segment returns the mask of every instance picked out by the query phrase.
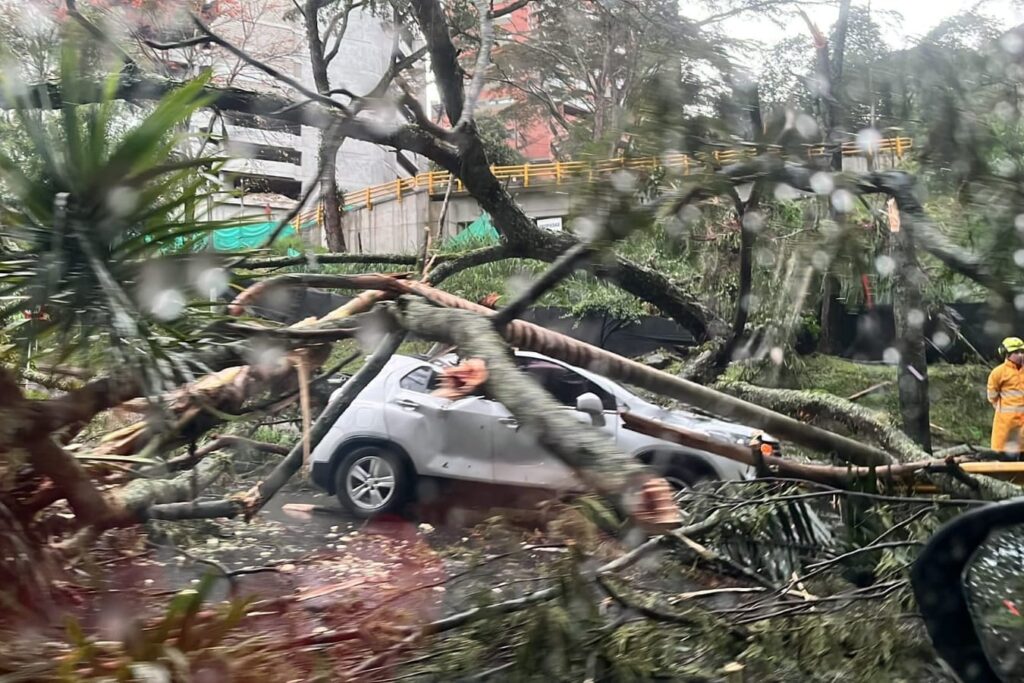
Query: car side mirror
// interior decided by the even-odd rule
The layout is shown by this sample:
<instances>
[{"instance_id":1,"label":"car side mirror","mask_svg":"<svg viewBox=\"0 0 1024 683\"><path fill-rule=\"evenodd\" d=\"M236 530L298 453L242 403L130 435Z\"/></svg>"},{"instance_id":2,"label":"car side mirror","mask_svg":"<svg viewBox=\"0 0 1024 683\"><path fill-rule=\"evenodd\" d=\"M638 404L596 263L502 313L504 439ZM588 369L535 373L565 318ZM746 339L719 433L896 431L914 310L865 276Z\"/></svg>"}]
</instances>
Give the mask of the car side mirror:
<instances>
[{"instance_id":1,"label":"car side mirror","mask_svg":"<svg viewBox=\"0 0 1024 683\"><path fill-rule=\"evenodd\" d=\"M600 398L595 394L591 392L587 392L578 396L576 400L576 410L589 415L594 426L601 427L605 426L605 419L603 405Z\"/></svg>"},{"instance_id":2,"label":"car side mirror","mask_svg":"<svg viewBox=\"0 0 1024 683\"><path fill-rule=\"evenodd\" d=\"M1018 644L1024 639L1024 574L1020 569L1024 561L1024 500L1019 499L987 505L953 519L935 533L916 560L911 572L911 581L920 612L936 650L966 683L990 683L1024 680L1024 658Z\"/></svg>"}]
</instances>

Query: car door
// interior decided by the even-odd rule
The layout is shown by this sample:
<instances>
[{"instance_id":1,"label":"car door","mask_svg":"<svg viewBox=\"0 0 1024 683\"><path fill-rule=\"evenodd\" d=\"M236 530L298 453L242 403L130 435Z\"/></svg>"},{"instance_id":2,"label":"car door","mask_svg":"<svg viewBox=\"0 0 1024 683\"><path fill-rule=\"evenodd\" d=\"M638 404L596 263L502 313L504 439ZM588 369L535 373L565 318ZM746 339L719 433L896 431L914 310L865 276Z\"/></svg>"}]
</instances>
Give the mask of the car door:
<instances>
[{"instance_id":1,"label":"car door","mask_svg":"<svg viewBox=\"0 0 1024 683\"><path fill-rule=\"evenodd\" d=\"M578 488L581 484L572 470L553 454L542 447L536 434L518 424L504 406L496 404L500 410L499 424L503 427L494 431L494 476L497 483L539 486L558 489ZM575 410L576 398L581 394L589 392L597 394L605 407L605 425L600 429L613 438L618 430L619 421L613 396L571 369L555 362L529 357L518 357L517 362L521 370L528 373L552 395L564 411L583 424L591 425L591 416Z\"/></svg>"},{"instance_id":2,"label":"car door","mask_svg":"<svg viewBox=\"0 0 1024 683\"><path fill-rule=\"evenodd\" d=\"M454 401L430 395L437 383L437 370L428 363L407 371L402 375L385 404L385 420L389 438L404 449L410 456L418 473L423 475L484 481L493 481L493 453L492 434L498 418L491 403L478 396L469 396Z\"/></svg>"}]
</instances>

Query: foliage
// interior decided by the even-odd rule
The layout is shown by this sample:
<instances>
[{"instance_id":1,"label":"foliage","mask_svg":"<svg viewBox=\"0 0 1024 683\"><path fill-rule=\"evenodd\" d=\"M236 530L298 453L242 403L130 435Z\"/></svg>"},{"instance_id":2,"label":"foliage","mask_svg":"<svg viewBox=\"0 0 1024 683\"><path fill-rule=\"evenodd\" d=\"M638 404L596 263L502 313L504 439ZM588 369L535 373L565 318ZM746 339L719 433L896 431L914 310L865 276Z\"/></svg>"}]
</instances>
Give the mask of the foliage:
<instances>
[{"instance_id":1,"label":"foliage","mask_svg":"<svg viewBox=\"0 0 1024 683\"><path fill-rule=\"evenodd\" d=\"M0 232L6 252L0 264L0 295L7 297L0 318L19 321L7 333L23 346L54 343L64 357L77 350L103 356L102 362L149 368L162 375L176 370L178 350L187 339L184 322L178 321L186 302L175 280L160 280L160 266L172 264L163 253L187 247L191 240L219 224L195 224L190 210L202 196L208 181L198 172L218 163L216 159L184 157L177 151L182 142L176 127L205 103L202 78L168 95L120 136L115 135L112 122L117 74L98 87L86 76L70 42L63 50L61 65L62 100L58 118L33 110L33 104L9 90L18 105L16 113L20 129L29 141L29 154L39 160L38 176L0 149L0 181L7 191L0 208ZM29 322L20 319L23 309L38 314ZM78 101L96 101L96 105L79 105Z\"/></svg>"},{"instance_id":2,"label":"foliage","mask_svg":"<svg viewBox=\"0 0 1024 683\"><path fill-rule=\"evenodd\" d=\"M183 590L171 599L164 613L151 624L135 623L127 629L122 643L101 642L88 636L74 617L68 617L67 635L71 650L58 666L61 678L79 680L96 676L113 676L122 681L162 675L169 680L191 680L193 676L226 676L259 651L249 646L225 647L227 639L238 636L237 630L253 599L238 599L220 607L211 615L199 614L216 580L216 575L207 574L195 589Z\"/></svg>"},{"instance_id":3,"label":"foliage","mask_svg":"<svg viewBox=\"0 0 1024 683\"><path fill-rule=\"evenodd\" d=\"M476 116L475 123L488 160L492 165L501 166L512 166L522 164L526 158L508 143L508 139L511 134L502 120L495 116Z\"/></svg>"}]
</instances>

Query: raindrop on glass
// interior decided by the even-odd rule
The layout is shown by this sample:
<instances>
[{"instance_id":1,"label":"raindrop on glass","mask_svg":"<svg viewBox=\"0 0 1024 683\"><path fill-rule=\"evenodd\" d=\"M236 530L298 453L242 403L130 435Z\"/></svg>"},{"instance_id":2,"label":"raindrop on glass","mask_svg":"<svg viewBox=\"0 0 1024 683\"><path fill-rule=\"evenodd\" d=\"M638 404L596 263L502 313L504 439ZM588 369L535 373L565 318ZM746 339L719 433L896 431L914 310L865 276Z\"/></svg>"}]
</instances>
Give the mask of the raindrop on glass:
<instances>
[{"instance_id":1,"label":"raindrop on glass","mask_svg":"<svg viewBox=\"0 0 1024 683\"><path fill-rule=\"evenodd\" d=\"M995 115L1000 119L1005 122L1011 121L1014 118L1016 111L1015 107L1011 103L1004 100L997 103L994 108Z\"/></svg>"},{"instance_id":2,"label":"raindrop on glass","mask_svg":"<svg viewBox=\"0 0 1024 683\"><path fill-rule=\"evenodd\" d=\"M186 301L184 294L179 290L175 288L163 288L154 293L150 303L150 311L158 320L169 321L178 318L182 313L185 307Z\"/></svg>"},{"instance_id":3,"label":"raindrop on glass","mask_svg":"<svg viewBox=\"0 0 1024 683\"><path fill-rule=\"evenodd\" d=\"M743 217L743 227L749 231L754 232L758 232L764 227L764 217L759 211L747 211Z\"/></svg>"},{"instance_id":4,"label":"raindrop on glass","mask_svg":"<svg viewBox=\"0 0 1024 683\"><path fill-rule=\"evenodd\" d=\"M811 262L814 268L819 271L825 271L828 267L831 261L830 257L824 250L816 250L811 258Z\"/></svg>"},{"instance_id":5,"label":"raindrop on glass","mask_svg":"<svg viewBox=\"0 0 1024 683\"><path fill-rule=\"evenodd\" d=\"M769 355L770 360L776 365L782 365L784 358L784 349L778 346L775 346L770 350Z\"/></svg>"},{"instance_id":6,"label":"raindrop on glass","mask_svg":"<svg viewBox=\"0 0 1024 683\"><path fill-rule=\"evenodd\" d=\"M871 128L866 128L859 131L856 136L856 144L859 150L865 154L870 155L876 155L879 149L882 141L882 135L877 129Z\"/></svg>"},{"instance_id":7,"label":"raindrop on glass","mask_svg":"<svg viewBox=\"0 0 1024 683\"><path fill-rule=\"evenodd\" d=\"M1017 310L1020 311L1024 310L1024 294L1019 294L1014 297L1014 305Z\"/></svg>"},{"instance_id":8,"label":"raindrop on glass","mask_svg":"<svg viewBox=\"0 0 1024 683\"><path fill-rule=\"evenodd\" d=\"M219 267L212 267L200 271L196 278L195 286L198 292L204 296L210 296L211 299L227 290L229 282L227 271Z\"/></svg>"},{"instance_id":9,"label":"raindrop on glass","mask_svg":"<svg viewBox=\"0 0 1024 683\"><path fill-rule=\"evenodd\" d=\"M834 182L830 173L824 172L816 172L811 177L809 181L812 189L816 194L822 195L831 194L834 189Z\"/></svg>"},{"instance_id":10,"label":"raindrop on glass","mask_svg":"<svg viewBox=\"0 0 1024 683\"><path fill-rule=\"evenodd\" d=\"M1012 55L1019 55L1024 49L1024 39L1016 32L1012 31L1003 35L999 40L1000 47L1006 52Z\"/></svg>"},{"instance_id":11,"label":"raindrop on glass","mask_svg":"<svg viewBox=\"0 0 1024 683\"><path fill-rule=\"evenodd\" d=\"M875 258L875 267L880 276L887 277L889 276L894 272L896 263L892 257L885 255L881 255Z\"/></svg>"},{"instance_id":12,"label":"raindrop on glass","mask_svg":"<svg viewBox=\"0 0 1024 683\"><path fill-rule=\"evenodd\" d=\"M939 330L932 335L932 340L937 348L944 349L950 346L952 342L952 340L949 335L945 331Z\"/></svg>"},{"instance_id":13,"label":"raindrop on glass","mask_svg":"<svg viewBox=\"0 0 1024 683\"><path fill-rule=\"evenodd\" d=\"M636 190L637 180L636 175L627 170L620 170L613 173L610 178L613 188L618 192L622 194L631 194Z\"/></svg>"},{"instance_id":14,"label":"raindrop on glass","mask_svg":"<svg viewBox=\"0 0 1024 683\"><path fill-rule=\"evenodd\" d=\"M774 189L774 195L776 200L781 201L791 201L800 197L800 193L797 189L786 183L777 183Z\"/></svg>"},{"instance_id":15,"label":"raindrop on glass","mask_svg":"<svg viewBox=\"0 0 1024 683\"><path fill-rule=\"evenodd\" d=\"M899 363L901 356L900 352L895 347L887 347L883 353L883 361L887 364L894 365Z\"/></svg>"},{"instance_id":16,"label":"raindrop on glass","mask_svg":"<svg viewBox=\"0 0 1024 683\"><path fill-rule=\"evenodd\" d=\"M818 131L818 127L817 123L813 117L805 113L801 113L796 118L794 124L797 131L803 138L807 139L815 137Z\"/></svg>"},{"instance_id":17,"label":"raindrop on glass","mask_svg":"<svg viewBox=\"0 0 1024 683\"><path fill-rule=\"evenodd\" d=\"M1019 267L1024 267L1024 249L1019 249L1014 251L1013 257L1015 264Z\"/></svg>"},{"instance_id":18,"label":"raindrop on glass","mask_svg":"<svg viewBox=\"0 0 1024 683\"><path fill-rule=\"evenodd\" d=\"M120 186L112 189L107 194L106 201L108 209L115 217L122 218L131 214L138 207L138 193L133 189L126 187Z\"/></svg>"},{"instance_id":19,"label":"raindrop on glass","mask_svg":"<svg viewBox=\"0 0 1024 683\"><path fill-rule=\"evenodd\" d=\"M911 309L907 315L907 321L910 326L919 328L923 326L925 321L925 313L919 309Z\"/></svg>"},{"instance_id":20,"label":"raindrop on glass","mask_svg":"<svg viewBox=\"0 0 1024 683\"><path fill-rule=\"evenodd\" d=\"M679 212L679 216L686 226L691 227L700 222L702 218L702 214L700 209L693 205L687 205Z\"/></svg>"},{"instance_id":21,"label":"raindrop on glass","mask_svg":"<svg viewBox=\"0 0 1024 683\"><path fill-rule=\"evenodd\" d=\"M833 206L837 212L844 213L848 213L853 210L855 203L855 197L850 191L843 189L838 189L831 194L831 201Z\"/></svg>"},{"instance_id":22,"label":"raindrop on glass","mask_svg":"<svg viewBox=\"0 0 1024 683\"><path fill-rule=\"evenodd\" d=\"M589 217L580 217L573 220L571 227L573 232L581 239L585 241L595 241L600 237L601 231L601 226L599 222Z\"/></svg>"}]
</instances>

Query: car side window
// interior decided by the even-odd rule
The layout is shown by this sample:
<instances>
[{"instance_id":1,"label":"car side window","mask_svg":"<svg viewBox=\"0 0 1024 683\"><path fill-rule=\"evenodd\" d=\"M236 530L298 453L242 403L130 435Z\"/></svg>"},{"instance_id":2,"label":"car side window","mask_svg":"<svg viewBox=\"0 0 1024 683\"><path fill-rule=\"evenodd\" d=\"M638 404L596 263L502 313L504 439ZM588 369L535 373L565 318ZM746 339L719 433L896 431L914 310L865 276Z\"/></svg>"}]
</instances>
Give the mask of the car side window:
<instances>
[{"instance_id":1,"label":"car side window","mask_svg":"<svg viewBox=\"0 0 1024 683\"><path fill-rule=\"evenodd\" d=\"M617 405L615 397L581 375L560 365L546 361L530 358L517 358L517 363L521 369L529 374L545 388L557 401L566 406L575 408L578 396L585 393L593 393L599 397L605 410L617 410Z\"/></svg>"},{"instance_id":2,"label":"car side window","mask_svg":"<svg viewBox=\"0 0 1024 683\"><path fill-rule=\"evenodd\" d=\"M401 388L421 393L428 393L434 390L438 384L438 377L436 372L431 368L423 366L415 369L404 376L399 383Z\"/></svg>"}]
</instances>

